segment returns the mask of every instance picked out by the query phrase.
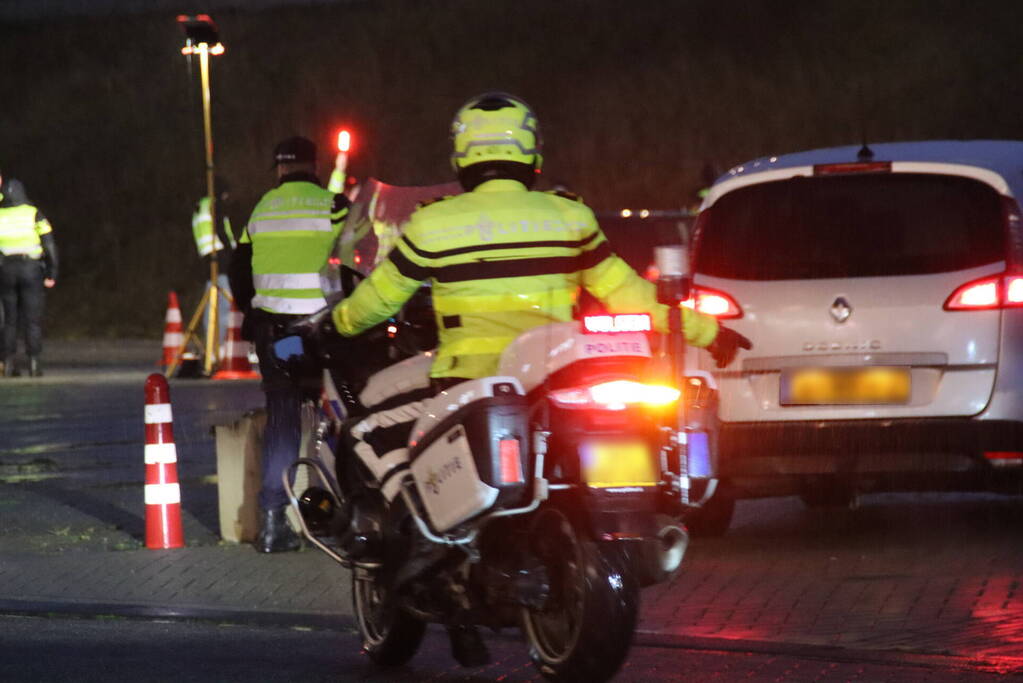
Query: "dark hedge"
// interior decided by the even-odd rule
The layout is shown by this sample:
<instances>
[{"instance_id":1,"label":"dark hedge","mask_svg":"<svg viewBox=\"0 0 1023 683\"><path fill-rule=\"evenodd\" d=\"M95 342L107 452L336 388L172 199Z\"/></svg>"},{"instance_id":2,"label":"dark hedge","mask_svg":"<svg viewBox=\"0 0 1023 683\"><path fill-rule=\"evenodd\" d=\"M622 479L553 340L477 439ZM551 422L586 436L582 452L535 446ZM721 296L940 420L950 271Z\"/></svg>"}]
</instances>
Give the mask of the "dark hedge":
<instances>
[{"instance_id":1,"label":"dark hedge","mask_svg":"<svg viewBox=\"0 0 1023 683\"><path fill-rule=\"evenodd\" d=\"M352 172L403 185L449 180L447 128L452 113L470 94L500 88L525 97L539 113L546 141L545 183L565 182L597 208L689 206L708 162L721 170L752 157L828 145L904 138L1023 138L1019 29L1023 4L1014 0L975 2L944 0L631 0L389 0L215 15L229 51L212 65L217 165L235 188L233 215L239 224L271 181L269 158L274 141L296 132L310 137L324 148L322 172L329 170L332 135L343 124L357 132ZM195 304L204 275L191 244L189 220L192 204L202 191L201 128L197 64L190 78L174 16L160 14L0 27L0 169L22 180L54 224L64 264L62 280L49 299L48 334L67 336L159 336L168 289L182 292L186 311Z\"/></svg>"}]
</instances>

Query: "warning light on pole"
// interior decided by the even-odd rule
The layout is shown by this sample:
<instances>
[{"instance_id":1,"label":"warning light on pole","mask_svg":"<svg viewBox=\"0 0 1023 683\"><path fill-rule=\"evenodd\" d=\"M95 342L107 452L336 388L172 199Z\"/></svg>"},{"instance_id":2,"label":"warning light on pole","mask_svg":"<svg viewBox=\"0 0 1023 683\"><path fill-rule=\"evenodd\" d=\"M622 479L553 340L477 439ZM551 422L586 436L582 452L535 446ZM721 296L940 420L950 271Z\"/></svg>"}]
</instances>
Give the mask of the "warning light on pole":
<instances>
[{"instance_id":1,"label":"warning light on pole","mask_svg":"<svg viewBox=\"0 0 1023 683\"><path fill-rule=\"evenodd\" d=\"M351 141L351 136L348 130L343 130L338 133L337 144L337 148L339 152L346 153L350 151Z\"/></svg>"}]
</instances>

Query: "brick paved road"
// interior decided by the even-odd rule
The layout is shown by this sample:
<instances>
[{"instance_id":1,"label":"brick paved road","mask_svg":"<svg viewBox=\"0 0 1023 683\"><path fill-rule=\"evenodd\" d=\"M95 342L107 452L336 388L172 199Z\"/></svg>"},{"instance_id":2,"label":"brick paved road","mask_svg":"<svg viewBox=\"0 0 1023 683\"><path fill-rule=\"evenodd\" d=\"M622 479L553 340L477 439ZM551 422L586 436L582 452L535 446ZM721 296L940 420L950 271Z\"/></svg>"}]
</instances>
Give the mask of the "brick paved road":
<instances>
[{"instance_id":1,"label":"brick paved road","mask_svg":"<svg viewBox=\"0 0 1023 683\"><path fill-rule=\"evenodd\" d=\"M855 514L825 514L805 509L795 498L740 502L734 527L724 539L695 541L680 576L672 583L646 590L640 627L646 638L714 639L740 646L838 646L850 652L930 653L973 660L997 669L1023 671L1023 543L1023 500L982 495L870 495ZM255 386L200 383L172 386L183 481L187 537L199 553L224 553L203 571L154 563L150 551L136 550L141 532L141 379L92 380L87 375L62 383L56 370L41 383L22 381L3 388L0 405L0 475L11 475L10 483L0 485L0 575L6 585L40 600L74 597L95 602L111 601L99 588L114 586L116 597L159 598L195 604L212 597L194 573L211 580L233 567L215 598L232 608L270 601L268 609L317 607L343 614L348 608L344 588L325 588L319 574L329 562L308 552L252 567L241 549L216 548L215 486L202 479L213 472L210 425L242 403L259 401ZM30 485L20 478L22 469L42 458L45 472ZM62 448L59 444L78 443L83 434L97 443L97 448ZM273 568L287 563L304 564L276 574ZM96 582L83 583L86 569Z\"/></svg>"},{"instance_id":2,"label":"brick paved road","mask_svg":"<svg viewBox=\"0 0 1023 683\"><path fill-rule=\"evenodd\" d=\"M1023 526L1023 502L991 496L887 495L868 497L860 511L827 517L804 509L795 499L743 502L730 534L721 540L697 540L681 574L672 583L647 590L641 629L651 632L745 640L953 654L1001 662L1010 667L1023 667L1023 545L1016 541Z\"/></svg>"}]
</instances>

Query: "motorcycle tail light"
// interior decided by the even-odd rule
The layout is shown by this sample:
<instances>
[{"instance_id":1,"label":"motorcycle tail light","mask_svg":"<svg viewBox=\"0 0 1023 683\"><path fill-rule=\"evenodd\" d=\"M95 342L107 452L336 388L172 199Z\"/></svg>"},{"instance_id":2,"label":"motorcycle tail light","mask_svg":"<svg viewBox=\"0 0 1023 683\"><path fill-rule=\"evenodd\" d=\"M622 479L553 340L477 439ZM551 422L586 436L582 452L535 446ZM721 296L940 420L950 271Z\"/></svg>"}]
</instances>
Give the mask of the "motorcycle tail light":
<instances>
[{"instance_id":1,"label":"motorcycle tail light","mask_svg":"<svg viewBox=\"0 0 1023 683\"><path fill-rule=\"evenodd\" d=\"M668 386L642 383L630 380L616 380L583 387L579 387L552 391L549 396L557 404L564 407L581 408L596 408L608 410L623 410L627 405L643 404L651 406L664 406L677 401L680 395L680 390Z\"/></svg>"},{"instance_id":2,"label":"motorcycle tail light","mask_svg":"<svg viewBox=\"0 0 1023 683\"><path fill-rule=\"evenodd\" d=\"M648 332L652 330L652 322L649 314L636 314L596 315L588 315L583 317L583 333L613 333Z\"/></svg>"}]
</instances>

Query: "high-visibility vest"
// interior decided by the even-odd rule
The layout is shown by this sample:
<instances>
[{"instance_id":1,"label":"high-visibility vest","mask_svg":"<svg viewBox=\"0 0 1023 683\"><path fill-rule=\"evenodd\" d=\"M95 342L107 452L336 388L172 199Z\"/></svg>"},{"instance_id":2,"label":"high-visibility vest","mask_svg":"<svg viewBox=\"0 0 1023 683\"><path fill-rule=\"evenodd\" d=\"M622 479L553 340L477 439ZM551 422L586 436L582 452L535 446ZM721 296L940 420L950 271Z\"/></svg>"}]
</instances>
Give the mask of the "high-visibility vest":
<instances>
[{"instance_id":1,"label":"high-visibility vest","mask_svg":"<svg viewBox=\"0 0 1023 683\"><path fill-rule=\"evenodd\" d=\"M471 192L421 206L413 214L394 250L350 296L332 311L337 331L349 337L378 324L397 311L425 279L430 281L439 334L439 346L431 374L435 377L476 378L496 373L501 352L523 331L552 322L571 320L580 287L584 287L615 313L651 313L659 329L666 329L667 307L657 303L655 285L643 279L612 251L591 210L575 197L529 191L518 181L497 179L482 183ZM683 308L686 339L695 346L707 346L717 334L717 320Z\"/></svg>"},{"instance_id":2,"label":"high-visibility vest","mask_svg":"<svg viewBox=\"0 0 1023 683\"><path fill-rule=\"evenodd\" d=\"M212 253L214 242L218 252L224 250L224 246L219 237L212 228L212 222L210 210L210 197L203 197L199 201L192 217L192 223L193 235L199 256L204 257ZM231 247L234 248L236 244L228 216L221 216L224 230Z\"/></svg>"},{"instance_id":3,"label":"high-visibility vest","mask_svg":"<svg viewBox=\"0 0 1023 683\"><path fill-rule=\"evenodd\" d=\"M28 204L21 204L16 206L0 208L0 253L8 256L15 255L24 255L38 260L44 254L40 237L53 231L49 222L41 215L36 207Z\"/></svg>"},{"instance_id":4,"label":"high-visibility vest","mask_svg":"<svg viewBox=\"0 0 1023 683\"><path fill-rule=\"evenodd\" d=\"M296 314L311 314L325 305L319 273L327 261L348 211L348 203L344 195L337 195L312 182L303 180L285 182L265 194L254 209L239 243L252 245L252 270L255 293L251 306L275 313Z\"/></svg>"}]
</instances>

